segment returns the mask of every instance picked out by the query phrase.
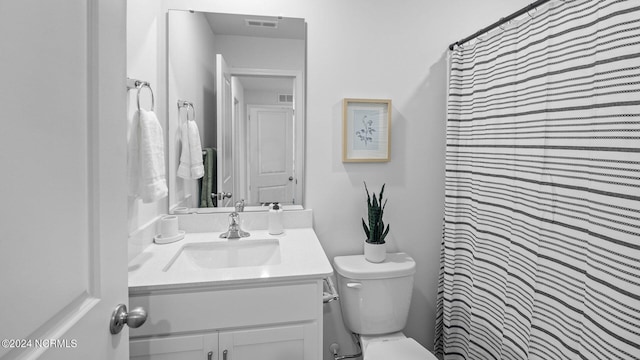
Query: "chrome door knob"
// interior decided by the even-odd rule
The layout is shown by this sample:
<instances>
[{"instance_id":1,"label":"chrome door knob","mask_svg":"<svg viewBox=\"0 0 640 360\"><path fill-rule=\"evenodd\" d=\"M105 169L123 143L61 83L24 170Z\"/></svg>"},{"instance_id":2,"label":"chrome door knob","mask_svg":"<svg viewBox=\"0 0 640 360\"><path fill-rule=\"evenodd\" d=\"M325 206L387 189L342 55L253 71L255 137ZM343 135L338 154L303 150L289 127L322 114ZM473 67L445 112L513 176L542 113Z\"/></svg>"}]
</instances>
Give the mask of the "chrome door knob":
<instances>
[{"instance_id":1,"label":"chrome door knob","mask_svg":"<svg viewBox=\"0 0 640 360\"><path fill-rule=\"evenodd\" d=\"M230 198L232 197L232 193L230 192L221 192L219 193L212 193L211 195L212 199L216 199L221 200L226 198Z\"/></svg>"},{"instance_id":2,"label":"chrome door knob","mask_svg":"<svg viewBox=\"0 0 640 360\"><path fill-rule=\"evenodd\" d=\"M145 310L141 307L134 308L129 312L127 312L127 307L123 304L119 304L113 312L110 323L110 330L111 334L118 334L123 328L125 324L132 328L136 328L144 324L147 318L147 314Z\"/></svg>"}]
</instances>

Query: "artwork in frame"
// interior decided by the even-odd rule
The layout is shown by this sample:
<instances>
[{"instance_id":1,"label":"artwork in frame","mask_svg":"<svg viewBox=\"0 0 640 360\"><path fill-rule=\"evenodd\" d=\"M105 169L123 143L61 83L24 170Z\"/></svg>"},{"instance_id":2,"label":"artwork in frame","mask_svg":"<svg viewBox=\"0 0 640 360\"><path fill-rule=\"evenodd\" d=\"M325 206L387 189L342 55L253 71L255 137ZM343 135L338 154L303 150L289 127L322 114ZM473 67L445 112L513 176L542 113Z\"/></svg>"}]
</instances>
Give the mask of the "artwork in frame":
<instances>
[{"instance_id":1,"label":"artwork in frame","mask_svg":"<svg viewBox=\"0 0 640 360\"><path fill-rule=\"evenodd\" d=\"M351 99L345 98L343 101L343 162L386 162L390 161L391 115L391 100L385 99Z\"/></svg>"}]
</instances>

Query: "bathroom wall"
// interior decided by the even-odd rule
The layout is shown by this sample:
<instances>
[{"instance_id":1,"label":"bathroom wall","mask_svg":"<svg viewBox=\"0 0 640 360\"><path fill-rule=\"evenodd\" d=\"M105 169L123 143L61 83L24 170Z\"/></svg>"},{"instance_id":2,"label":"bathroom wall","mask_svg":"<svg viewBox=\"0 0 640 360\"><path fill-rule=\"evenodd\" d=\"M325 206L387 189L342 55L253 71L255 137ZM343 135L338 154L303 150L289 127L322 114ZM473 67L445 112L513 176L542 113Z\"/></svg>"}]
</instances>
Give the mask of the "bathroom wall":
<instances>
[{"instance_id":1,"label":"bathroom wall","mask_svg":"<svg viewBox=\"0 0 640 360\"><path fill-rule=\"evenodd\" d=\"M392 226L388 240L390 251L405 251L416 259L418 266L409 321L404 332L432 350L433 345L444 192L446 53L449 43L462 38L528 4L530 0L488 0L481 2L469 0L426 1L422 0L323 0L274 0L267 2L257 0L229 1L165 0L165 7L230 13L275 15L306 18L308 26L307 65L307 99L306 180L305 206L314 210L314 227L328 257L362 253L363 234L360 220L366 213L363 181L377 191L384 182L389 200L385 214L385 221ZM379 164L346 164L341 162L342 122L341 102L344 97L393 99L391 162ZM337 341L344 352L354 351L349 336L343 327L338 303L325 307L324 350L328 360L328 345ZM130 16L158 6L145 7L146 0L129 0ZM146 66L163 72L164 60L151 59ZM149 29L159 37L164 36L164 29L160 26Z\"/></svg>"},{"instance_id":2,"label":"bathroom wall","mask_svg":"<svg viewBox=\"0 0 640 360\"><path fill-rule=\"evenodd\" d=\"M150 83L154 94L156 115L166 131L166 99L167 95L166 82L166 41L162 29L166 27L166 16L162 15L163 9L162 3L155 0L133 0L127 2L127 77L146 81ZM168 198L163 198L156 202L145 204L140 199L128 197L128 233L130 234L129 247L130 256L141 250L148 242L148 232L159 215L167 213ZM128 93L128 132L130 132L133 115L137 108L136 99L136 91L131 89ZM150 99L148 91L144 90L141 94L141 105L147 110L150 106Z\"/></svg>"},{"instance_id":3,"label":"bathroom wall","mask_svg":"<svg viewBox=\"0 0 640 360\"><path fill-rule=\"evenodd\" d=\"M246 101L248 104L265 105L279 105L284 106L292 104L280 103L278 101L278 94L292 94L292 88L285 89L275 89L272 91L262 91L258 90L248 91L245 92L246 97Z\"/></svg>"}]
</instances>

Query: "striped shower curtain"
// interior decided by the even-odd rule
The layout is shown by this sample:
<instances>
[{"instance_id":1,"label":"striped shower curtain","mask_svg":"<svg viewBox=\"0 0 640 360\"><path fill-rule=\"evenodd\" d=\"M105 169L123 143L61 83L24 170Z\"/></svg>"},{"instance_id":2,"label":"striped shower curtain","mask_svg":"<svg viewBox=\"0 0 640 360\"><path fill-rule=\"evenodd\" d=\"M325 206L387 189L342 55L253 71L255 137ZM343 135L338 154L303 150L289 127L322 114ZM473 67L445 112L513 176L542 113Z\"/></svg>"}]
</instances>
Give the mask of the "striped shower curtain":
<instances>
[{"instance_id":1,"label":"striped shower curtain","mask_svg":"<svg viewBox=\"0 0 640 360\"><path fill-rule=\"evenodd\" d=\"M435 344L436 354L445 359L640 359L640 0L616 1L555 0L549 2L519 19L456 49L450 55L446 164L446 197Z\"/></svg>"}]
</instances>

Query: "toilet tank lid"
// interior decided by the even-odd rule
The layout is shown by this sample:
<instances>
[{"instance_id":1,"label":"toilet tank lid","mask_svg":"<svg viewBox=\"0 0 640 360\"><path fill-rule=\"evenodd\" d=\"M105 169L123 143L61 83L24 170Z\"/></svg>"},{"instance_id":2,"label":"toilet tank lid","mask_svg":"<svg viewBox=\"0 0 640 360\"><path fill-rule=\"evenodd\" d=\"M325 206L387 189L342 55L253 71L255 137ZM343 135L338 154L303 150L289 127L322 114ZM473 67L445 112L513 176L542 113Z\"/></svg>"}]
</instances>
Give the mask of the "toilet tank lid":
<instances>
[{"instance_id":1,"label":"toilet tank lid","mask_svg":"<svg viewBox=\"0 0 640 360\"><path fill-rule=\"evenodd\" d=\"M415 274L416 263L408 254L400 252L401 253L388 253L384 262L378 263L373 263L366 260L364 255L336 256L334 259L335 270L342 276L353 279L381 279L407 276Z\"/></svg>"}]
</instances>

